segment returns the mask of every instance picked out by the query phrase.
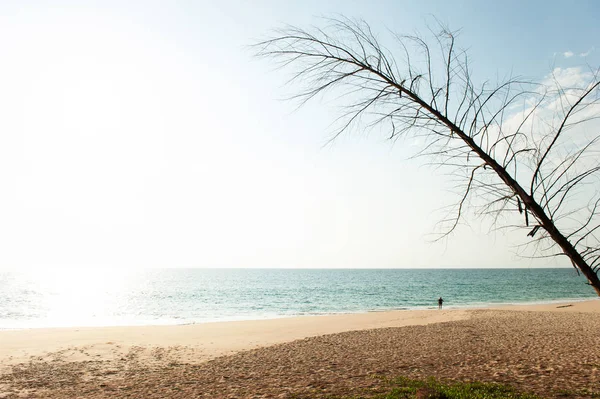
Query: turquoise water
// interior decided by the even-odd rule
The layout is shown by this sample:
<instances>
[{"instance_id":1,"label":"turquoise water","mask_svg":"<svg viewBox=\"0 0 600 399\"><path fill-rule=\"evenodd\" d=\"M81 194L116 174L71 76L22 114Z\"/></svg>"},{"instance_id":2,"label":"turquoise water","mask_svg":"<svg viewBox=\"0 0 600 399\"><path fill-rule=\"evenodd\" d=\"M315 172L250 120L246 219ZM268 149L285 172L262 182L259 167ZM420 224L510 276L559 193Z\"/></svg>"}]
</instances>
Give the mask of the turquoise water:
<instances>
[{"instance_id":1,"label":"turquoise water","mask_svg":"<svg viewBox=\"0 0 600 399\"><path fill-rule=\"evenodd\" d=\"M291 316L378 311L393 309L419 309L436 308L439 295L443 297L447 308L489 306L494 304L537 303L596 298L595 293L573 269L297 269L164 269L131 271L105 270L14 272L0 271L0 329L72 326L182 324L230 320L259 319Z\"/></svg>"}]
</instances>

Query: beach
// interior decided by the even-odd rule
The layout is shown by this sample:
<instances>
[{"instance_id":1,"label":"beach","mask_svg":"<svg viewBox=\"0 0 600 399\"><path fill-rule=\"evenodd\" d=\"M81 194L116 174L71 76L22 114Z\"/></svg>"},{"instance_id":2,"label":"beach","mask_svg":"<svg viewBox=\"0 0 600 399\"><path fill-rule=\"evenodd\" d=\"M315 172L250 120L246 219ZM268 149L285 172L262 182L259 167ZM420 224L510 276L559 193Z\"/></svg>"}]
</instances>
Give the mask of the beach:
<instances>
[{"instance_id":1,"label":"beach","mask_svg":"<svg viewBox=\"0 0 600 399\"><path fill-rule=\"evenodd\" d=\"M600 390L600 300L587 301L556 304L507 306L485 309L420 310L295 317L268 320L225 322L172 326L100 327L16 330L0 331L0 398L125 397L137 398L192 397L291 397L302 393L318 397L332 394L343 395L385 390L386 379L401 376L418 378L431 377L455 380L474 380L503 383L550 397L564 390L583 397L585 393Z\"/></svg>"}]
</instances>

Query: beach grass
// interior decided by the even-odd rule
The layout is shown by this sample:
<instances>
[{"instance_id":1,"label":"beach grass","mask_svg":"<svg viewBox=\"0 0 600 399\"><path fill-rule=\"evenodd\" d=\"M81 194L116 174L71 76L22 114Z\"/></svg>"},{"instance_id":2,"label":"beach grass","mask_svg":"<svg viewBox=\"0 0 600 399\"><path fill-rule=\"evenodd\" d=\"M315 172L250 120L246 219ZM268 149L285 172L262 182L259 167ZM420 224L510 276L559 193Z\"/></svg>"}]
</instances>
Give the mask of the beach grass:
<instances>
[{"instance_id":1,"label":"beach grass","mask_svg":"<svg viewBox=\"0 0 600 399\"><path fill-rule=\"evenodd\" d=\"M509 386L495 383L475 382L453 382L447 383L431 378L424 380L412 379L404 377L399 377L394 379L390 380L390 387L388 392L368 394L356 396L328 396L327 399L543 399L542 397L529 393L520 392ZM301 396L293 399L312 399L312 396Z\"/></svg>"},{"instance_id":2,"label":"beach grass","mask_svg":"<svg viewBox=\"0 0 600 399\"><path fill-rule=\"evenodd\" d=\"M473 382L462 382L444 383L432 378L427 380L415 380L401 377L396 379L392 383L393 386L390 392L379 397L378 399L410 399L414 398L445 399L541 399L540 397L529 393L522 393L509 386L495 383Z\"/></svg>"}]
</instances>

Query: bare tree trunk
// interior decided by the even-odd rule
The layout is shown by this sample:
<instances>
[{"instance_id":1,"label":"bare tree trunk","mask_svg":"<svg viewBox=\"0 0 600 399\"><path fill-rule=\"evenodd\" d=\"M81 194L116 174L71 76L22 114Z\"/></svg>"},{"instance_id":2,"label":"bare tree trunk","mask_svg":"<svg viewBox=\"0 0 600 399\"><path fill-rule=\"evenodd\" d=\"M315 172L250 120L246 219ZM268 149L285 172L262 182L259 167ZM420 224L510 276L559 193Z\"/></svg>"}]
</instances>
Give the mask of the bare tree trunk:
<instances>
[{"instance_id":1,"label":"bare tree trunk","mask_svg":"<svg viewBox=\"0 0 600 399\"><path fill-rule=\"evenodd\" d=\"M580 270L587 279L589 283L594 289L599 297L600 295L600 280L598 276L591 266L585 261L581 255L561 232L556 227L552 221L548 217L540 206L530 196L527 203L523 197L524 202L540 222L542 226L548 233L555 243L560 246L563 251L570 259L575 267Z\"/></svg>"},{"instance_id":2,"label":"bare tree trunk","mask_svg":"<svg viewBox=\"0 0 600 399\"><path fill-rule=\"evenodd\" d=\"M413 98L422 107L430 112L447 126L451 131L459 136L486 164L490 166L505 183L508 186L519 196L525 205L526 211L530 210L550 236L561 248L565 254L570 258L574 266L579 269L600 297L600 281L599 277L562 233L558 230L553 222L546 214L543 209L512 177L501 165L481 148L464 132L439 112L428 104L424 102L418 97ZM389 82L401 91L404 89L393 82ZM407 93L409 96L413 93Z\"/></svg>"},{"instance_id":3,"label":"bare tree trunk","mask_svg":"<svg viewBox=\"0 0 600 399\"><path fill-rule=\"evenodd\" d=\"M349 93L351 98L346 113L339 118L341 126L334 138L371 112L372 119L368 126L387 124L391 129L390 138L411 133L428 141L418 155L430 155L440 160L435 165L456 168L469 176L455 216L442 221L451 224L444 237L453 231L461 218L463 206L471 193L477 191L485 196L482 214L487 215L517 210L525 215L525 224L531 238L541 231L532 242L550 239L562 250L549 256L566 255L600 296L600 238L594 235L600 228L600 191L590 195L587 206L579 204L565 211L571 194L594 178L600 181L600 164L597 155L600 150L600 134L588 138L576 148L553 157L547 155L556 149L572 127L600 118L600 69L590 74L588 83L578 88L563 88L553 74L560 109L551 108L558 125L542 119L537 126L532 121L537 110L548 98L538 85L511 79L493 89L474 88L465 51L456 52L454 34L444 27L435 39L441 53L440 61L445 72L440 79L434 76L431 49L422 38L414 36L396 36L400 45L400 53L406 69L401 71L397 62L380 43L366 22L343 19L330 20L329 31L317 29L314 34L292 26L279 31L277 37L257 44L259 55L281 59L284 67L294 64L301 66L290 81L305 80L307 88L294 97L305 102L335 87L344 87L343 97ZM523 114L516 127L504 127L504 115L517 105L521 106ZM517 173L517 167L533 171L530 182L525 183L523 173ZM411 44L416 46L416 53L422 55L421 63L415 62L409 48ZM562 224L562 218L574 219L578 225ZM483 162L472 165L473 153ZM524 132L527 122L531 127L529 136ZM536 222L532 229L529 216ZM523 184L531 185L526 192Z\"/></svg>"},{"instance_id":4,"label":"bare tree trunk","mask_svg":"<svg viewBox=\"0 0 600 399\"><path fill-rule=\"evenodd\" d=\"M486 164L490 166L505 183L508 186L521 198L526 207L526 211L530 210L550 236L561 248L565 254L569 257L575 267L581 271L595 291L600 297L600 279L596 273L567 239L556 227L552 221L546 214L543 209L512 177L507 171L482 149L464 132L439 112L417 97L415 101L434 115L441 121L453 132L459 136ZM392 82L389 83L396 85L399 90L403 89Z\"/></svg>"}]
</instances>

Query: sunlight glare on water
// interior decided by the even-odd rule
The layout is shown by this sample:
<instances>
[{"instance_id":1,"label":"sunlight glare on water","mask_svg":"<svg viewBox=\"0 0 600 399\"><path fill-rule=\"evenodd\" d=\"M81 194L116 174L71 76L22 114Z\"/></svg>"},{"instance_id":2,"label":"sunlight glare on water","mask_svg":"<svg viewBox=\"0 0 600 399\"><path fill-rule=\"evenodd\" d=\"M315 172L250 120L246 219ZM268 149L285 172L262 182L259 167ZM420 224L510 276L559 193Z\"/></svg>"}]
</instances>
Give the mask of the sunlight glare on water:
<instances>
[{"instance_id":1,"label":"sunlight glare on water","mask_svg":"<svg viewBox=\"0 0 600 399\"><path fill-rule=\"evenodd\" d=\"M91 325L100 325L107 324L114 316L114 310L119 308L132 281L133 273L114 269L91 269L64 268L52 270L31 270L23 273L23 278L28 279L30 283L29 289L37 293L39 297L37 302L39 307L43 310L47 324L52 326Z\"/></svg>"}]
</instances>

